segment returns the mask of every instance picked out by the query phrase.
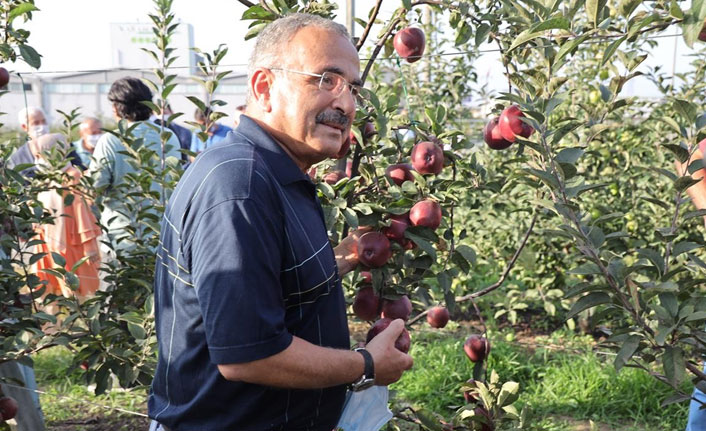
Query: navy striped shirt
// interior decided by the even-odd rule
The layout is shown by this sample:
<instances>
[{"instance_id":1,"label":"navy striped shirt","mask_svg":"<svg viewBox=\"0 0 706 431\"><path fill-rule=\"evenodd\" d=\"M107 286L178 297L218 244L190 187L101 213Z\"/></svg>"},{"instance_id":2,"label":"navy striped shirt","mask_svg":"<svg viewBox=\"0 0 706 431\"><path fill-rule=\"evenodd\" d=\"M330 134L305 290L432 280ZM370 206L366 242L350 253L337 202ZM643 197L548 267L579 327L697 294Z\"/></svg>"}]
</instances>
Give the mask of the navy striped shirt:
<instances>
[{"instance_id":1,"label":"navy striped shirt","mask_svg":"<svg viewBox=\"0 0 706 431\"><path fill-rule=\"evenodd\" d=\"M346 349L350 347L343 294L333 251L328 239L321 207L311 181L273 139L250 118L242 116L238 129L223 142L203 152L185 173L170 199L162 222L161 243L155 274L155 309L159 356L149 402L149 416L173 430L225 431L272 430L331 430L337 422L345 398L345 386L317 390L287 390L224 380L216 364L243 363L271 356L287 348L295 336L321 346Z\"/></svg>"}]
</instances>

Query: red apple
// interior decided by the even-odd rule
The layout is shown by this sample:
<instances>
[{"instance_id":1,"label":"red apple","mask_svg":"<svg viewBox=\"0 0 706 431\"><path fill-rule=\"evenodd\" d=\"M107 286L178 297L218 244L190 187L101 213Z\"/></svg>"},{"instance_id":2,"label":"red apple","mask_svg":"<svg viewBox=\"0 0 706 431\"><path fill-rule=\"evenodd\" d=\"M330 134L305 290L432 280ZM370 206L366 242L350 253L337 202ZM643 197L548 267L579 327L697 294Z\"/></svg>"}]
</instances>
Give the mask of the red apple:
<instances>
[{"instance_id":1,"label":"red apple","mask_svg":"<svg viewBox=\"0 0 706 431\"><path fill-rule=\"evenodd\" d=\"M363 278L363 282L365 283L370 284L372 283L372 276L371 272L367 271L362 271L358 274Z\"/></svg>"},{"instance_id":2,"label":"red apple","mask_svg":"<svg viewBox=\"0 0 706 431\"><path fill-rule=\"evenodd\" d=\"M389 240L395 241L403 245L405 241L404 231L405 232L410 223L409 217L409 213L405 213L398 215L390 215L389 218L390 222L390 226L382 229L382 232L386 235Z\"/></svg>"},{"instance_id":3,"label":"red apple","mask_svg":"<svg viewBox=\"0 0 706 431\"><path fill-rule=\"evenodd\" d=\"M381 232L367 232L358 239L357 246L357 254L360 263L371 268L377 268L383 266L390 258L392 255L389 239Z\"/></svg>"},{"instance_id":4,"label":"red apple","mask_svg":"<svg viewBox=\"0 0 706 431\"><path fill-rule=\"evenodd\" d=\"M89 368L89 363L88 361L84 361L80 364L80 368L84 370L88 370Z\"/></svg>"},{"instance_id":5,"label":"red apple","mask_svg":"<svg viewBox=\"0 0 706 431\"><path fill-rule=\"evenodd\" d=\"M335 184L339 181L344 178L346 178L346 174L342 171L338 170L333 170L323 176L323 181L331 185Z\"/></svg>"},{"instance_id":6,"label":"red apple","mask_svg":"<svg viewBox=\"0 0 706 431\"><path fill-rule=\"evenodd\" d=\"M706 42L706 22L705 22L698 36L698 40L705 42Z\"/></svg>"},{"instance_id":7,"label":"red apple","mask_svg":"<svg viewBox=\"0 0 706 431\"><path fill-rule=\"evenodd\" d=\"M500 133L504 139L510 142L515 142L517 135L527 138L534 132L534 128L523 122L520 118L525 116L524 114L517 105L513 105L504 109L500 115L498 125Z\"/></svg>"},{"instance_id":8,"label":"red apple","mask_svg":"<svg viewBox=\"0 0 706 431\"><path fill-rule=\"evenodd\" d=\"M412 166L408 164L394 164L387 167L385 172L386 176L392 180L396 185L400 186L406 181L413 181L414 177L411 172Z\"/></svg>"},{"instance_id":9,"label":"red apple","mask_svg":"<svg viewBox=\"0 0 706 431\"><path fill-rule=\"evenodd\" d=\"M476 334L471 334L466 340L464 344L464 350L467 355L472 362L479 362L484 360L487 356L491 348L490 343L486 338Z\"/></svg>"},{"instance_id":10,"label":"red apple","mask_svg":"<svg viewBox=\"0 0 706 431\"><path fill-rule=\"evenodd\" d=\"M429 310L427 314L427 321L431 327L436 328L442 328L446 326L448 322L450 317L448 309L444 307L440 306L436 306Z\"/></svg>"},{"instance_id":11,"label":"red apple","mask_svg":"<svg viewBox=\"0 0 706 431\"><path fill-rule=\"evenodd\" d=\"M4 67L0 67L0 88L4 87L9 83L10 77L9 73Z\"/></svg>"},{"instance_id":12,"label":"red apple","mask_svg":"<svg viewBox=\"0 0 706 431\"><path fill-rule=\"evenodd\" d=\"M407 296L403 294L403 296L396 300L383 300L382 313L382 318L397 319L403 319L404 321L408 320L411 314L412 310L412 306L411 302Z\"/></svg>"},{"instance_id":13,"label":"red apple","mask_svg":"<svg viewBox=\"0 0 706 431\"><path fill-rule=\"evenodd\" d=\"M0 414L3 421L5 421L13 418L16 416L18 409L18 403L14 398L10 397L2 397L0 400Z\"/></svg>"},{"instance_id":14,"label":"red apple","mask_svg":"<svg viewBox=\"0 0 706 431\"><path fill-rule=\"evenodd\" d=\"M491 416L487 409L483 406L477 406L474 410L475 415L482 417L479 422L481 425L480 431L494 431L495 427Z\"/></svg>"},{"instance_id":15,"label":"red apple","mask_svg":"<svg viewBox=\"0 0 706 431\"><path fill-rule=\"evenodd\" d=\"M363 137L367 139L368 139L378 133L373 122L366 122L363 131Z\"/></svg>"},{"instance_id":16,"label":"red apple","mask_svg":"<svg viewBox=\"0 0 706 431\"><path fill-rule=\"evenodd\" d=\"M498 125L499 117L495 117L487 123L484 129L484 140L491 149L500 150L507 148L512 145L512 142L505 140L502 136L499 129Z\"/></svg>"},{"instance_id":17,"label":"red apple","mask_svg":"<svg viewBox=\"0 0 706 431\"><path fill-rule=\"evenodd\" d=\"M373 320L379 315L380 299L375 293L372 286L365 286L358 291L354 300L353 307L354 314L361 320Z\"/></svg>"},{"instance_id":18,"label":"red apple","mask_svg":"<svg viewBox=\"0 0 706 431\"><path fill-rule=\"evenodd\" d=\"M463 395L465 400L467 404L473 403L477 403L479 400L476 390L468 390L463 392ZM474 379L470 379L466 382L472 385L475 385L476 381Z\"/></svg>"},{"instance_id":19,"label":"red apple","mask_svg":"<svg viewBox=\"0 0 706 431\"><path fill-rule=\"evenodd\" d=\"M411 155L411 159L412 165L416 171L422 174L439 174L443 168L444 162L444 157L442 148L438 145L429 141L424 141L414 145Z\"/></svg>"},{"instance_id":20,"label":"red apple","mask_svg":"<svg viewBox=\"0 0 706 431\"><path fill-rule=\"evenodd\" d=\"M411 209L409 215L412 226L425 226L435 230L441 225L442 215L441 208L438 202L428 199L416 203Z\"/></svg>"},{"instance_id":21,"label":"red apple","mask_svg":"<svg viewBox=\"0 0 706 431\"><path fill-rule=\"evenodd\" d=\"M400 57L404 58L410 63L418 61L424 52L425 46L425 37L424 33L421 29L414 27L408 27L396 33L393 40L393 45L397 53Z\"/></svg>"},{"instance_id":22,"label":"red apple","mask_svg":"<svg viewBox=\"0 0 706 431\"><path fill-rule=\"evenodd\" d=\"M393 320L388 318L383 318L377 321L376 321L369 331L366 338L366 344L368 343L376 336L381 332L386 329ZM406 354L409 350L411 342L409 333L405 327L402 332L398 338L395 343L396 348Z\"/></svg>"}]
</instances>

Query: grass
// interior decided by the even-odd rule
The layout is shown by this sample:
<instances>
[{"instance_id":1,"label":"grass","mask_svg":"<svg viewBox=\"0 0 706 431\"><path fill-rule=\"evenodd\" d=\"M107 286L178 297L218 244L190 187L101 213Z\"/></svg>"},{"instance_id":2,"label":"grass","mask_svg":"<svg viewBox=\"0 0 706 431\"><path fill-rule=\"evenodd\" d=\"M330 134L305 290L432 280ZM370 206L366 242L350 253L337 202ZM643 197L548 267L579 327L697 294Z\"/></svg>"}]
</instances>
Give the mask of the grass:
<instances>
[{"instance_id":1,"label":"grass","mask_svg":"<svg viewBox=\"0 0 706 431\"><path fill-rule=\"evenodd\" d=\"M501 381L515 381L519 383L521 392L517 407L528 406L532 416L537 420L536 429L549 430L583 429L569 427L571 423L592 421L597 424L595 429L618 430L684 430L688 407L686 403L661 407L661 401L670 394L670 389L639 370L625 368L618 374L612 366L612 356L598 355L590 349L593 343L590 337L579 337L559 331L548 337L536 337L527 344L516 340L506 341L504 333L491 336L493 344L487 366L499 374ZM455 409L464 404L463 396L459 390L460 384L472 376L472 367L462 350L465 332L440 331L415 331L411 351L415 361L414 369L392 386L398 397L420 407L425 407L448 418L452 416Z\"/></svg>"},{"instance_id":2,"label":"grass","mask_svg":"<svg viewBox=\"0 0 706 431\"><path fill-rule=\"evenodd\" d=\"M36 379L40 390L47 392L39 396L48 430L76 431L83 430L87 431L137 429L147 429L149 423L147 419L117 410L118 409L146 414L147 388L139 388L128 391L116 389L96 397L91 387L87 386L79 371L71 367L71 353L63 347L57 347L40 352L34 359Z\"/></svg>"},{"instance_id":3,"label":"grass","mask_svg":"<svg viewBox=\"0 0 706 431\"><path fill-rule=\"evenodd\" d=\"M661 408L660 403L670 393L669 389L641 371L627 368L617 374L612 366L612 357L592 352L593 340L589 337L580 337L559 330L551 335L517 340L511 332L495 333L490 336L493 345L487 366L499 374L501 380L519 382L521 392L517 407L529 406L534 430L554 431L585 430L656 431L684 429L688 407L685 403ZM81 373L71 367L71 354L64 348L54 348L40 353L35 359L35 369L40 389L48 393L40 397L49 430L72 431L86 430L105 431L146 428L148 420L110 409L118 408L141 413L146 413L147 388L128 391L116 390L96 397L82 380ZM463 353L462 344L468 331L451 322L452 329L439 331L423 330L414 331L411 353L415 360L415 367L397 383L391 386L396 398L433 411L447 418L465 401L458 387L472 375L472 365Z\"/></svg>"}]
</instances>

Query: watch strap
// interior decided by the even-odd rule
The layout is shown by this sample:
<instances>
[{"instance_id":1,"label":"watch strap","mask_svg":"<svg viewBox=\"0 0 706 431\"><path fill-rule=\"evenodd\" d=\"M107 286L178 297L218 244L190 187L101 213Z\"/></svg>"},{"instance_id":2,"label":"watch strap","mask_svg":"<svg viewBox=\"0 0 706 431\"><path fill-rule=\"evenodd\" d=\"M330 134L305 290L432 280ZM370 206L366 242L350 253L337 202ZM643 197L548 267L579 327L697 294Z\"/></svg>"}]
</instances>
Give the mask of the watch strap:
<instances>
[{"instance_id":1,"label":"watch strap","mask_svg":"<svg viewBox=\"0 0 706 431\"><path fill-rule=\"evenodd\" d=\"M358 352L363 356L364 360L364 378L369 379L375 379L374 366L374 362L372 356L366 349L362 348L356 348L354 351Z\"/></svg>"}]
</instances>

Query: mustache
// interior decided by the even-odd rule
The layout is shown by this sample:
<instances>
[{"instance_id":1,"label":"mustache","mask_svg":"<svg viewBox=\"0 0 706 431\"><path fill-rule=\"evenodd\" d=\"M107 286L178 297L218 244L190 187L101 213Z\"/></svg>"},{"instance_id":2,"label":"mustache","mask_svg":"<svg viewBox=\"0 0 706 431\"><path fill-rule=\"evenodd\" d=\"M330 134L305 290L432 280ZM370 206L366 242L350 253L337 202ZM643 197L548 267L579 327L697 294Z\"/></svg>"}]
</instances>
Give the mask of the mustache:
<instances>
[{"instance_id":1,"label":"mustache","mask_svg":"<svg viewBox=\"0 0 706 431\"><path fill-rule=\"evenodd\" d=\"M350 122L348 117L341 113L337 111L327 111L318 114L315 118L316 123L333 124L338 124L344 128L348 126Z\"/></svg>"}]
</instances>

